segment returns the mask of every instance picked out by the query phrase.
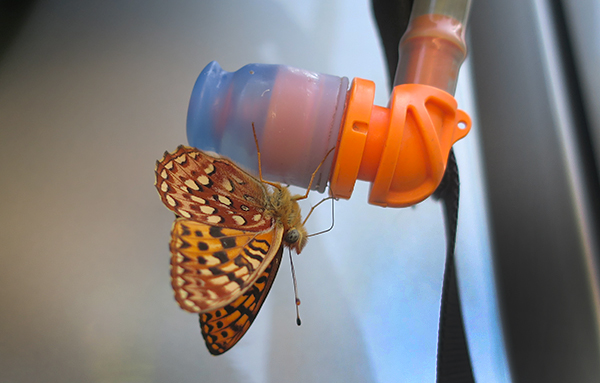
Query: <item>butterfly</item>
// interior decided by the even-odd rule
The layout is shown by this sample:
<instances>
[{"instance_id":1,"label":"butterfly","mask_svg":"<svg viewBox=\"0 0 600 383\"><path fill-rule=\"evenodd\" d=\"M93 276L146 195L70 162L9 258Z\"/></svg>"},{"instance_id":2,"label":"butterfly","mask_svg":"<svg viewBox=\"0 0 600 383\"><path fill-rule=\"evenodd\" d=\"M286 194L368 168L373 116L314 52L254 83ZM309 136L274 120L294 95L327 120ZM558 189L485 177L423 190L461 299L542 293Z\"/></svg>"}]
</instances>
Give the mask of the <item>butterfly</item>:
<instances>
[{"instance_id":1,"label":"butterfly","mask_svg":"<svg viewBox=\"0 0 600 383\"><path fill-rule=\"evenodd\" d=\"M307 196L292 195L286 186L262 180L259 151L259 179L243 170L229 159L211 155L191 147L179 146L175 152L165 154L156 164L156 187L162 201L177 216L172 228L170 245L171 259L171 281L176 300L184 311L198 313L203 338L210 353L214 355L222 354L234 346L244 335L256 317L273 283L280 264L284 246L300 253L306 244L308 237L297 201Z\"/></svg>"}]
</instances>

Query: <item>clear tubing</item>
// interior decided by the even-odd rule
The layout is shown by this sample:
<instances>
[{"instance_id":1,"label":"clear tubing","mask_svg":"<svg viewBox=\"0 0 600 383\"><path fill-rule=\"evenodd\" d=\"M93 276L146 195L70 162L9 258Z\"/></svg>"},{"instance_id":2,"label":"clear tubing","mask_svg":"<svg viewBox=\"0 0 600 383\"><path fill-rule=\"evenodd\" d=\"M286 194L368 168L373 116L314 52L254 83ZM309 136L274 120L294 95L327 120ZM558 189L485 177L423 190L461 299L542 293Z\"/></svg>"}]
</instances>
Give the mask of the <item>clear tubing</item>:
<instances>
[{"instance_id":1,"label":"clear tubing","mask_svg":"<svg viewBox=\"0 0 600 383\"><path fill-rule=\"evenodd\" d=\"M399 44L399 60L393 85L407 84L408 83L430 85L454 95L459 71L467 52L465 38L466 25L470 7L471 0L415 0L409 24L406 31Z\"/></svg>"},{"instance_id":2,"label":"clear tubing","mask_svg":"<svg viewBox=\"0 0 600 383\"><path fill-rule=\"evenodd\" d=\"M415 0L411 14L411 19L427 14L436 14L448 16L456 20L461 24L466 25L470 7L471 0Z\"/></svg>"}]
</instances>

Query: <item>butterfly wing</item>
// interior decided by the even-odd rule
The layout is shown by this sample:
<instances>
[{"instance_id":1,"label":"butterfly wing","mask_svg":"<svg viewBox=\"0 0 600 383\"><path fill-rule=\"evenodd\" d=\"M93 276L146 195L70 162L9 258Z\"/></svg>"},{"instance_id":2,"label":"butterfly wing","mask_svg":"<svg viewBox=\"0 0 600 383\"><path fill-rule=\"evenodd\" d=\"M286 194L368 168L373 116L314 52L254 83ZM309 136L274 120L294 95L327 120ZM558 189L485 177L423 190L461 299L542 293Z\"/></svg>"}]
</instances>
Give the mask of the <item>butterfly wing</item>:
<instances>
[{"instance_id":1,"label":"butterfly wing","mask_svg":"<svg viewBox=\"0 0 600 383\"><path fill-rule=\"evenodd\" d=\"M170 247L172 255L171 260L172 284L177 302L187 311L200 313L217 309L229 304L247 291L265 271L278 252L282 244L283 229L282 225L275 225L269 229L261 232L252 232L209 225L180 217L174 222Z\"/></svg>"},{"instance_id":2,"label":"butterfly wing","mask_svg":"<svg viewBox=\"0 0 600 383\"><path fill-rule=\"evenodd\" d=\"M178 303L187 311L198 312L219 308L229 303L244 293L267 267L280 245L283 228L265 213L266 190L262 183L227 159L209 155L195 148L180 146L172 153L166 153L156 166L156 187L165 206L184 219L175 221L172 233L171 247L172 283Z\"/></svg>"},{"instance_id":3,"label":"butterfly wing","mask_svg":"<svg viewBox=\"0 0 600 383\"><path fill-rule=\"evenodd\" d=\"M241 296L229 304L219 309L199 314L200 326L203 338L210 353L214 355L219 355L225 352L234 346L244 335L252 324L263 304L276 276L282 258L283 246L280 246L273 259L251 287Z\"/></svg>"},{"instance_id":4,"label":"butterfly wing","mask_svg":"<svg viewBox=\"0 0 600 383\"><path fill-rule=\"evenodd\" d=\"M178 216L173 226L170 248L172 284L176 299L182 308L188 311L200 313L200 322L203 336L210 352L215 355L225 352L239 341L253 322L271 287L280 264L283 249L282 240L284 228L265 212L267 193L262 183L227 159L212 156L193 148L181 146L174 152L165 154L156 166L156 187L164 204Z\"/></svg>"},{"instance_id":5,"label":"butterfly wing","mask_svg":"<svg viewBox=\"0 0 600 383\"><path fill-rule=\"evenodd\" d=\"M156 175L156 181L155 185L164 204L178 216L186 218L213 226L236 228L247 231L262 231L270 229L273 225L273 219L265 216L266 190L264 185L257 179L244 171L228 159L211 156L197 149L180 145L174 153L165 153L163 158L157 162L155 171Z\"/></svg>"}]
</instances>

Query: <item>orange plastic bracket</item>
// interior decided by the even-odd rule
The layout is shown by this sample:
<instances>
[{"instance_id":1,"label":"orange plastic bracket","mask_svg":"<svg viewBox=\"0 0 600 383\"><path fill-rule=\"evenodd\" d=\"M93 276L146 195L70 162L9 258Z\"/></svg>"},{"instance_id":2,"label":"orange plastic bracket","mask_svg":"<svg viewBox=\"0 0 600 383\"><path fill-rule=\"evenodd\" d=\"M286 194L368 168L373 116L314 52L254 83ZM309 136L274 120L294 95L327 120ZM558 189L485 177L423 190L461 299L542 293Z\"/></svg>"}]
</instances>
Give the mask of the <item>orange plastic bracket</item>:
<instances>
[{"instance_id":1,"label":"orange plastic bracket","mask_svg":"<svg viewBox=\"0 0 600 383\"><path fill-rule=\"evenodd\" d=\"M471 127L471 119L467 113L457 109L456 100L449 94L434 87L417 84L403 84L395 87L388 108L374 106L375 83L355 77L349 93L345 117L339 137L330 186L331 196L349 199L357 179L372 182L369 203L382 206L397 207L411 206L425 199L435 191L443 176L451 146L466 135Z\"/></svg>"}]
</instances>

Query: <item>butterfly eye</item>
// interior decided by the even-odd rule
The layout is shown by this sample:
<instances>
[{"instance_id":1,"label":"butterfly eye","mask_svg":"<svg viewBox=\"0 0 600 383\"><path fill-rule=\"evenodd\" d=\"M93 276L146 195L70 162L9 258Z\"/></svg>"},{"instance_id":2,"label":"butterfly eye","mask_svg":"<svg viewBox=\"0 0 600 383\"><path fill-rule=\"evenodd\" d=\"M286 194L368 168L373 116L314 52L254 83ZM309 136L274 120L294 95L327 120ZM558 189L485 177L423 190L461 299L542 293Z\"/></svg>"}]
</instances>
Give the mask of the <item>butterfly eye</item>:
<instances>
[{"instance_id":1,"label":"butterfly eye","mask_svg":"<svg viewBox=\"0 0 600 383\"><path fill-rule=\"evenodd\" d=\"M300 236L299 232L296 228L289 230L285 235L284 240L286 243L291 244L295 243L299 240Z\"/></svg>"}]
</instances>

